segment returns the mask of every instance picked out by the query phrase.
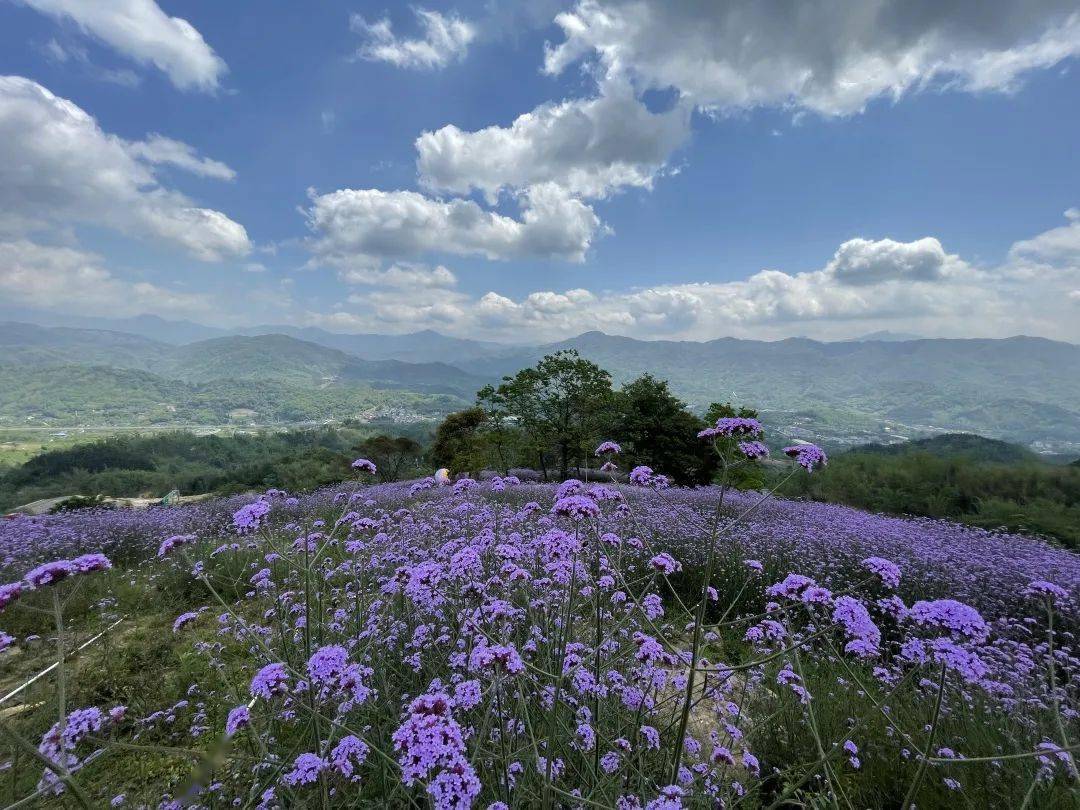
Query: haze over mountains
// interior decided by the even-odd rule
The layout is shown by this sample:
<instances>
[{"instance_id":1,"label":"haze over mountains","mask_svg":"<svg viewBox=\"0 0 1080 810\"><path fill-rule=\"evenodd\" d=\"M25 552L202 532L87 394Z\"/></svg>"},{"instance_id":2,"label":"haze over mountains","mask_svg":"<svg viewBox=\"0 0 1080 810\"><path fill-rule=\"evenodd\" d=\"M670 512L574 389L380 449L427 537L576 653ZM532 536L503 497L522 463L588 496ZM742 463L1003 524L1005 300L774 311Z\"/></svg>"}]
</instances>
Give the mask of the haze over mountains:
<instances>
[{"instance_id":1,"label":"haze over mountains","mask_svg":"<svg viewBox=\"0 0 1080 810\"><path fill-rule=\"evenodd\" d=\"M646 372L670 381L673 391L700 410L717 400L759 407L772 425L784 432L842 444L960 430L1066 451L1080 448L1080 346L1037 338L979 339L909 339L893 333L831 344L800 338L769 342L724 338L707 342L644 341L592 331L551 345L514 346L449 337L429 330L405 335L338 334L314 327L264 326L232 331L146 316L123 320L75 319L79 328L0 322L0 422L23 425L29 417L51 424L75 424L95 409L145 425L180 417L226 419L233 412L258 423L342 418L383 408L387 418L415 419L466 406L477 389L558 349L573 348L611 372L618 384ZM193 416L192 399L214 416ZM102 403L101 396L111 390L117 403ZM95 396L80 403L80 389Z\"/></svg>"}]
</instances>

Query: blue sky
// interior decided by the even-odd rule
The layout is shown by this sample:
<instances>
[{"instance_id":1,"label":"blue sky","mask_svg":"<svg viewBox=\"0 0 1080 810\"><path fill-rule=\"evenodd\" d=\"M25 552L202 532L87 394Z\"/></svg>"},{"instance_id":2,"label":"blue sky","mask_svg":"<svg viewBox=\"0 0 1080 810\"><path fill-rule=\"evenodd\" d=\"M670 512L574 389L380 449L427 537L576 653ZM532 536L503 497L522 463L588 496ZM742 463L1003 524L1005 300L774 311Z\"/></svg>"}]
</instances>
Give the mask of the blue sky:
<instances>
[{"instance_id":1,"label":"blue sky","mask_svg":"<svg viewBox=\"0 0 1080 810\"><path fill-rule=\"evenodd\" d=\"M405 4L110 0L0 0L0 152L9 158L0 170L0 297L20 307L99 315L151 313L218 324L289 322L346 331L438 331L507 340L555 339L594 328L641 337L848 337L880 329L946 336L1033 334L1080 342L1080 18L1073 2L936 3L931 10L900 2L807 3L818 13L792 16L784 3L620 2L473 2Z\"/></svg>"}]
</instances>

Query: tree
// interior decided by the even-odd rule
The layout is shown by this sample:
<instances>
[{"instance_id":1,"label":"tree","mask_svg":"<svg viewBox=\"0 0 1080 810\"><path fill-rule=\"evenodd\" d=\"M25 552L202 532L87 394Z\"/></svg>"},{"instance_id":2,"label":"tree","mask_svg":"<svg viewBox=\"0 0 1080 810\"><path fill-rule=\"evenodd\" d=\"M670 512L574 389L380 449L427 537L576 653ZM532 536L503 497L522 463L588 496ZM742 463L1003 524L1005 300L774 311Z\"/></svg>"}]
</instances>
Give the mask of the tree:
<instances>
[{"instance_id":1,"label":"tree","mask_svg":"<svg viewBox=\"0 0 1080 810\"><path fill-rule=\"evenodd\" d=\"M737 410L731 403L722 403L712 402L707 410L705 417L705 422L711 426L720 418L729 418L733 417L750 418L759 418L758 411L741 405Z\"/></svg>"},{"instance_id":2,"label":"tree","mask_svg":"<svg viewBox=\"0 0 1080 810\"><path fill-rule=\"evenodd\" d=\"M563 350L542 358L534 368L523 369L512 377L504 377L499 387L487 386L477 393L478 402L494 415L499 424L510 422L522 430L546 477L547 469L545 453L555 453L561 479L566 477L572 463L578 462L611 422L610 408L613 397L610 374L594 363L581 357L576 350Z\"/></svg>"},{"instance_id":3,"label":"tree","mask_svg":"<svg viewBox=\"0 0 1080 810\"><path fill-rule=\"evenodd\" d=\"M473 407L466 410L450 413L437 428L431 451L431 458L434 464L454 471L471 470L478 470L484 466L483 432L488 419L488 414L482 407Z\"/></svg>"},{"instance_id":4,"label":"tree","mask_svg":"<svg viewBox=\"0 0 1080 810\"><path fill-rule=\"evenodd\" d=\"M379 435L362 441L355 448L358 455L364 456L376 464L378 480L385 482L398 480L402 476L402 472L410 467L414 470L417 466L417 460L422 454L421 444L412 439L404 436L393 437L386 435Z\"/></svg>"},{"instance_id":5,"label":"tree","mask_svg":"<svg viewBox=\"0 0 1080 810\"><path fill-rule=\"evenodd\" d=\"M717 458L708 443L697 438L697 433L706 426L701 419L688 410L686 405L671 393L667 382L646 374L622 387L616 397L616 411L618 415L618 426L613 435L621 441L628 461L638 464L645 464L683 484L704 484L711 480L717 468Z\"/></svg>"}]
</instances>

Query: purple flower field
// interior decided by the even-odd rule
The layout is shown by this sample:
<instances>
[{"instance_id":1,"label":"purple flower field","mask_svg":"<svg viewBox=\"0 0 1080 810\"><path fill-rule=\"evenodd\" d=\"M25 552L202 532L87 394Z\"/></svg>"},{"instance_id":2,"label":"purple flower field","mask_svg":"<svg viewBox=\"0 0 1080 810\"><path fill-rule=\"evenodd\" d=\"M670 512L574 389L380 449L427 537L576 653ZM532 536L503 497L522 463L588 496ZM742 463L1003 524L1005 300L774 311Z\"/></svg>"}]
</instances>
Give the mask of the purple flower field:
<instances>
[{"instance_id":1,"label":"purple flower field","mask_svg":"<svg viewBox=\"0 0 1080 810\"><path fill-rule=\"evenodd\" d=\"M934 521L887 518L836 506L769 499L765 493L670 488L650 472L636 476L644 485L522 484L512 477L440 487L429 481L369 486L350 484L293 499L280 492L142 512L90 511L0 523L6 589L0 623L16 608L60 611L58 593L126 571L150 585L192 588L205 600L175 614L175 646L205 666L180 701L138 718L111 704L67 710L37 742L37 795L105 803L115 795L99 785L109 746L123 740L127 756L165 745L185 762L218 751L213 778L194 776L184 806L354 806L678 808L779 806L806 801L838 806L946 806L959 794L976 806L1068 806L1076 797L1077 700L1080 558L1037 540ZM173 777L116 802L177 807L184 781Z\"/></svg>"}]
</instances>

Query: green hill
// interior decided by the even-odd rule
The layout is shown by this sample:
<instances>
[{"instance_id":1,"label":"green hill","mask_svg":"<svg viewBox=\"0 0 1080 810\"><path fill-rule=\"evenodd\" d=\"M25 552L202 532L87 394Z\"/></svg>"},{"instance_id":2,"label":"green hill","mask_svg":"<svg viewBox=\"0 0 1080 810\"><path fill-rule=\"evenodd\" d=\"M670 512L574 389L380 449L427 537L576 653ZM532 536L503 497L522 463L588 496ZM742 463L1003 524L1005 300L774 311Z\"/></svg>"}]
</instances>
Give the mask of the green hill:
<instances>
[{"instance_id":1,"label":"green hill","mask_svg":"<svg viewBox=\"0 0 1080 810\"><path fill-rule=\"evenodd\" d=\"M352 418L371 411L395 412L408 419L433 419L466 404L462 398L449 394L385 390L364 384L315 386L253 379L214 379L201 384L165 378L144 371L103 367L58 365L35 368L20 366L0 366L0 425L65 427L72 426L155 426L228 423L234 421L274 424Z\"/></svg>"},{"instance_id":2,"label":"green hill","mask_svg":"<svg viewBox=\"0 0 1080 810\"><path fill-rule=\"evenodd\" d=\"M163 375L192 382L205 382L222 379L253 381L271 380L291 385L323 387L334 384L365 384L374 387L445 393L470 398L487 380L442 363L410 363L394 360L371 361L362 359L338 350L279 334L249 337L222 337L185 345L175 349L162 368Z\"/></svg>"},{"instance_id":3,"label":"green hill","mask_svg":"<svg viewBox=\"0 0 1080 810\"><path fill-rule=\"evenodd\" d=\"M943 458L954 458L958 457L980 462L1011 463L1015 464L1040 461L1038 455L1019 445L974 434L955 433L942 435L906 442L886 445L878 444L869 444L853 448L851 452L895 456L924 453Z\"/></svg>"},{"instance_id":4,"label":"green hill","mask_svg":"<svg viewBox=\"0 0 1080 810\"><path fill-rule=\"evenodd\" d=\"M198 436L185 432L163 432L150 435L124 435L45 452L12 469L0 473L0 510L41 499L72 495L127 497L143 494L158 497L175 488L184 494L242 490L275 486L292 490L313 488L350 477L349 464L372 433L372 428L319 429L222 436Z\"/></svg>"},{"instance_id":5,"label":"green hill","mask_svg":"<svg viewBox=\"0 0 1080 810\"><path fill-rule=\"evenodd\" d=\"M13 322L0 322L0 363L7 365L58 365L71 364L109 366L150 370L166 361L174 348L169 345L133 334L107 330L94 330L59 327L43 327L30 324Z\"/></svg>"}]
</instances>

